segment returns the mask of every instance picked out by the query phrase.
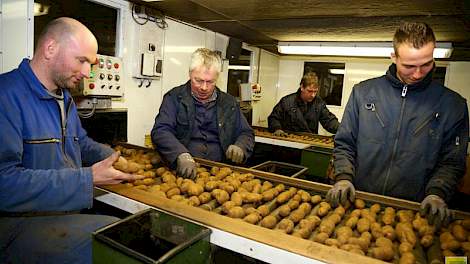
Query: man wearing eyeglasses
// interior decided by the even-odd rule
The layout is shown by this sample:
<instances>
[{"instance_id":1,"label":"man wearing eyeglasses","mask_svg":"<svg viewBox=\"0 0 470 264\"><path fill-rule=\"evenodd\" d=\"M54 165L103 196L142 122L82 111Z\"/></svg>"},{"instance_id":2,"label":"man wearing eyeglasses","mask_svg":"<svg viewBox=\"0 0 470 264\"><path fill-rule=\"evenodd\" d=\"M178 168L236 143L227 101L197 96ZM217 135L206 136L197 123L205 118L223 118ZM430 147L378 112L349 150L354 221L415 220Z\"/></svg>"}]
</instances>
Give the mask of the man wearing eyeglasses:
<instances>
[{"instance_id":1,"label":"man wearing eyeglasses","mask_svg":"<svg viewBox=\"0 0 470 264\"><path fill-rule=\"evenodd\" d=\"M254 132L243 115L235 98L219 90L216 86L217 79L221 71L221 60L218 54L206 48L199 48L192 54L189 72L190 79L184 84L174 88L165 94L151 134L152 140L160 154L172 167L176 167L178 175L187 178L196 178L196 164L192 157L197 157L215 161L230 161L237 164L244 162L252 154L254 143Z\"/></svg>"}]
</instances>

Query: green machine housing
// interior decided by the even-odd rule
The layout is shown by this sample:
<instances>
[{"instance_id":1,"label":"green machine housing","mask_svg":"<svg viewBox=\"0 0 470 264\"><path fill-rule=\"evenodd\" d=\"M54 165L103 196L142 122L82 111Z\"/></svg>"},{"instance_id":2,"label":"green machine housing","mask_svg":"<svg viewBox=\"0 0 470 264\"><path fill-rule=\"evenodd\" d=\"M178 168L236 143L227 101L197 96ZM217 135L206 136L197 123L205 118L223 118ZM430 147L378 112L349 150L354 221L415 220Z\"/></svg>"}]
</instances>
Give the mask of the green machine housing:
<instances>
[{"instance_id":1,"label":"green machine housing","mask_svg":"<svg viewBox=\"0 0 470 264\"><path fill-rule=\"evenodd\" d=\"M169 214L153 209L148 209L100 229L93 233L93 263L111 263L115 264L126 263L210 263L211 259L211 245L209 241L211 230L208 228Z\"/></svg>"}]
</instances>

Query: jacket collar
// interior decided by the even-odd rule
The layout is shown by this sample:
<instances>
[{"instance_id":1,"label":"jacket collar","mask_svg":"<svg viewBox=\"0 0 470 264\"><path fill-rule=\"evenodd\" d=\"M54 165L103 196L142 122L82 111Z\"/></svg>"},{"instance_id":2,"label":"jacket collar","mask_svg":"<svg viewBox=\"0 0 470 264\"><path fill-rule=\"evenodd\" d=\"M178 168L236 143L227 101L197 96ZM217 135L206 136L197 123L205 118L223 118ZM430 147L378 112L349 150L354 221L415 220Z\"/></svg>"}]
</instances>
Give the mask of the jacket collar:
<instances>
[{"instance_id":1,"label":"jacket collar","mask_svg":"<svg viewBox=\"0 0 470 264\"><path fill-rule=\"evenodd\" d=\"M402 89L406 84L401 81L397 76L397 68L395 63L394 63L389 66L389 68L386 74L386 79L391 83L394 88ZM432 70L426 75L424 79L416 83L409 85L408 86L408 90L418 90L425 89L430 84L432 80L432 76L435 69L435 65L434 65Z\"/></svg>"},{"instance_id":2,"label":"jacket collar","mask_svg":"<svg viewBox=\"0 0 470 264\"><path fill-rule=\"evenodd\" d=\"M29 87L35 95L41 99L53 99L53 97L49 94L47 90L39 80L32 70L32 69L29 64L30 60L25 58L26 59L23 59L18 68L18 69L20 73L24 78L27 82Z\"/></svg>"}]
</instances>

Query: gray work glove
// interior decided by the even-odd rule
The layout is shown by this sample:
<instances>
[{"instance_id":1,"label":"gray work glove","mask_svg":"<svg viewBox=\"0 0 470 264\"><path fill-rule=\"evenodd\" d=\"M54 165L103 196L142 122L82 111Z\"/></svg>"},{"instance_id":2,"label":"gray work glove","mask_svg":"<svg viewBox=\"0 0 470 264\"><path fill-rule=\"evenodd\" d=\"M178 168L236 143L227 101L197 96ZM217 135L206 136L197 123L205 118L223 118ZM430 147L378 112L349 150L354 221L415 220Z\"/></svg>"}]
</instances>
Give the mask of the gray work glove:
<instances>
[{"instance_id":1,"label":"gray work glove","mask_svg":"<svg viewBox=\"0 0 470 264\"><path fill-rule=\"evenodd\" d=\"M196 177L196 163L192 157L189 153L183 153L178 156L177 161L177 173L178 175L183 177L184 178L189 178L194 180Z\"/></svg>"},{"instance_id":2,"label":"gray work glove","mask_svg":"<svg viewBox=\"0 0 470 264\"><path fill-rule=\"evenodd\" d=\"M283 137L287 137L288 133L285 132L281 129L277 129L273 134L274 136Z\"/></svg>"},{"instance_id":3,"label":"gray work glove","mask_svg":"<svg viewBox=\"0 0 470 264\"><path fill-rule=\"evenodd\" d=\"M453 218L453 211L449 210L445 201L440 197L436 195L427 195L421 203L420 210L420 214L423 216L427 216L428 223L435 226L435 231L439 230L442 225L447 226Z\"/></svg>"},{"instance_id":4,"label":"gray work glove","mask_svg":"<svg viewBox=\"0 0 470 264\"><path fill-rule=\"evenodd\" d=\"M226 158L230 160L235 163L239 164L243 162L244 158L244 153L242 149L236 145L230 145L227 150L226 153Z\"/></svg>"},{"instance_id":5,"label":"gray work glove","mask_svg":"<svg viewBox=\"0 0 470 264\"><path fill-rule=\"evenodd\" d=\"M331 207L336 207L340 204L345 205L348 198L350 202L354 202L355 198L355 189L352 183L348 180L339 180L339 181L335 183L331 189L328 192L326 196L326 200L333 206Z\"/></svg>"}]
</instances>

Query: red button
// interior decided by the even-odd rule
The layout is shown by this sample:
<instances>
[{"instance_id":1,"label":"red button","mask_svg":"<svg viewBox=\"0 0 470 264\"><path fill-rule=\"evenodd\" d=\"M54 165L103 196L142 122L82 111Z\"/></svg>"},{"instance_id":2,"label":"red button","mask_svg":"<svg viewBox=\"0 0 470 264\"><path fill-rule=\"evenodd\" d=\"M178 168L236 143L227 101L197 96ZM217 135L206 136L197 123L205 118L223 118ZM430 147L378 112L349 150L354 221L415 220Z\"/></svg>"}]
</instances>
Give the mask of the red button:
<instances>
[{"instance_id":1,"label":"red button","mask_svg":"<svg viewBox=\"0 0 470 264\"><path fill-rule=\"evenodd\" d=\"M114 68L117 69L119 68L119 64L118 63L114 63Z\"/></svg>"},{"instance_id":2,"label":"red button","mask_svg":"<svg viewBox=\"0 0 470 264\"><path fill-rule=\"evenodd\" d=\"M89 89L94 89L95 88L95 84L94 83L90 83L89 85Z\"/></svg>"}]
</instances>

